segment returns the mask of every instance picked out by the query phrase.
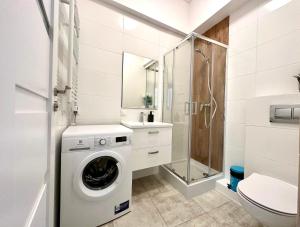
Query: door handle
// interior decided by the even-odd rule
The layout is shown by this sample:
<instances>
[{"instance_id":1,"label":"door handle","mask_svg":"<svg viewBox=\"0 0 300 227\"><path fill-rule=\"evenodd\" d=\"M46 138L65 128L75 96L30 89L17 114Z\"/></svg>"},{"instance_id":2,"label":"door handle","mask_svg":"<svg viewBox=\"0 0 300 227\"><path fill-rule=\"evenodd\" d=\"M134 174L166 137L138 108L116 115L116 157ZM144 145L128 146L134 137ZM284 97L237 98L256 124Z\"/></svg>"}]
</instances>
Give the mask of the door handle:
<instances>
[{"instance_id":1,"label":"door handle","mask_svg":"<svg viewBox=\"0 0 300 227\"><path fill-rule=\"evenodd\" d=\"M157 131L148 131L148 134L159 134L159 133L158 129Z\"/></svg>"},{"instance_id":2,"label":"door handle","mask_svg":"<svg viewBox=\"0 0 300 227\"><path fill-rule=\"evenodd\" d=\"M69 151L76 151L85 150L89 150L92 148L88 147L80 147L76 148L70 148Z\"/></svg>"},{"instance_id":3,"label":"door handle","mask_svg":"<svg viewBox=\"0 0 300 227\"><path fill-rule=\"evenodd\" d=\"M152 151L154 152L149 152L147 153L151 155L154 154L158 154L160 152L158 151Z\"/></svg>"},{"instance_id":4,"label":"door handle","mask_svg":"<svg viewBox=\"0 0 300 227\"><path fill-rule=\"evenodd\" d=\"M184 105L184 111L186 115L189 115L190 111L190 102L185 102Z\"/></svg>"},{"instance_id":5,"label":"door handle","mask_svg":"<svg viewBox=\"0 0 300 227\"><path fill-rule=\"evenodd\" d=\"M198 112L198 102L192 102L192 115L196 115Z\"/></svg>"}]
</instances>

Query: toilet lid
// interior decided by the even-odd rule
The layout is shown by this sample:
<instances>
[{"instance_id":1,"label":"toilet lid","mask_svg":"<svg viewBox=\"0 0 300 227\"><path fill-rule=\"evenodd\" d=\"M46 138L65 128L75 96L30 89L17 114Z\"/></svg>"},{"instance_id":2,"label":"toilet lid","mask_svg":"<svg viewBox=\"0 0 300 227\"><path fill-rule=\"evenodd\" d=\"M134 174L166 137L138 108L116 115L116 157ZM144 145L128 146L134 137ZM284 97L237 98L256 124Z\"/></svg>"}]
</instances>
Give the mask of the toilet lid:
<instances>
[{"instance_id":1,"label":"toilet lid","mask_svg":"<svg viewBox=\"0 0 300 227\"><path fill-rule=\"evenodd\" d=\"M274 178L254 173L252 175L245 179L239 182L238 186L238 190L245 196L256 203L262 206L275 211L282 213L293 215L297 215L297 187L285 182Z\"/></svg>"}]
</instances>

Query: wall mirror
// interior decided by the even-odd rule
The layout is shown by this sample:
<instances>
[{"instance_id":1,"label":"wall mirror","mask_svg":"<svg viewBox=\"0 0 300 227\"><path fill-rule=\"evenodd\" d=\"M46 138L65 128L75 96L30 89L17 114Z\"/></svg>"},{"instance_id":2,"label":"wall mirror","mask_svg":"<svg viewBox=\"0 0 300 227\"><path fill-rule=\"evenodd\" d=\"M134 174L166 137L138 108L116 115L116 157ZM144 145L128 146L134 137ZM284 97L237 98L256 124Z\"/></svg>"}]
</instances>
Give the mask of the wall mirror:
<instances>
[{"instance_id":1,"label":"wall mirror","mask_svg":"<svg viewBox=\"0 0 300 227\"><path fill-rule=\"evenodd\" d=\"M158 65L158 61L151 59L124 52L123 55L122 85L122 108L137 109L157 109L157 92Z\"/></svg>"}]
</instances>

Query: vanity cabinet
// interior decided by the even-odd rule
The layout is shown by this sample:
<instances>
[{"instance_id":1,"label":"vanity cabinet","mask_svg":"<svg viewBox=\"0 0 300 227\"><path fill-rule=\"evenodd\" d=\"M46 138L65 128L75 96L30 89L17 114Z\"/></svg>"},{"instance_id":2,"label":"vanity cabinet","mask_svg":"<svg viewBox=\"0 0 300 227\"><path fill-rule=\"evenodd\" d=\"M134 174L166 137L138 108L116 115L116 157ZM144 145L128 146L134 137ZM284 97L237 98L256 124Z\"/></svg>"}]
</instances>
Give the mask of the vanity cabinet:
<instances>
[{"instance_id":1,"label":"vanity cabinet","mask_svg":"<svg viewBox=\"0 0 300 227\"><path fill-rule=\"evenodd\" d=\"M132 138L132 143L133 171L169 163L171 162L171 152L172 132L172 128L148 128L146 129L133 129L134 131Z\"/></svg>"},{"instance_id":2,"label":"vanity cabinet","mask_svg":"<svg viewBox=\"0 0 300 227\"><path fill-rule=\"evenodd\" d=\"M130 124L123 124L130 128L134 131L131 138L132 148L132 170L134 171L166 164L171 163L172 139L172 124L160 123L160 127L154 123L143 126L134 126Z\"/></svg>"}]
</instances>

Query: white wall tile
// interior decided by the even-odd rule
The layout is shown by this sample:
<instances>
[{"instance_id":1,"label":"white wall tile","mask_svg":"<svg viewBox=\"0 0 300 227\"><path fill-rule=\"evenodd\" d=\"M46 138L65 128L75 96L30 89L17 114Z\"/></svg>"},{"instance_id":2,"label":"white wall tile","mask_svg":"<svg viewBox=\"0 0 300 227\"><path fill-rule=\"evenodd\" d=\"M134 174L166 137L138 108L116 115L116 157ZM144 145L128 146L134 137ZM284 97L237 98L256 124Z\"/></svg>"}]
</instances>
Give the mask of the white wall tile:
<instances>
[{"instance_id":1,"label":"white wall tile","mask_svg":"<svg viewBox=\"0 0 300 227\"><path fill-rule=\"evenodd\" d=\"M298 141L298 129L280 128L267 127L251 126L246 126L246 152L250 152L271 160L275 161L282 164L289 165L298 166L298 158L297 160L299 142ZM251 160L247 158L246 162L251 162Z\"/></svg>"},{"instance_id":2,"label":"white wall tile","mask_svg":"<svg viewBox=\"0 0 300 227\"><path fill-rule=\"evenodd\" d=\"M245 122L246 115L245 106L245 100L237 100L235 101L228 101L226 107L226 121L229 122L239 123L241 124Z\"/></svg>"},{"instance_id":3,"label":"white wall tile","mask_svg":"<svg viewBox=\"0 0 300 227\"><path fill-rule=\"evenodd\" d=\"M98 49L88 45L81 44L80 47L80 56L79 67L86 68L92 70L119 75L121 74L122 66L122 56L121 54L117 54L112 52Z\"/></svg>"},{"instance_id":4,"label":"white wall tile","mask_svg":"<svg viewBox=\"0 0 300 227\"><path fill-rule=\"evenodd\" d=\"M88 0L79 0L81 1L77 1L78 5L79 12L80 18L86 18L88 19L109 27L122 32L123 30L123 15L120 13L106 7L96 1Z\"/></svg>"},{"instance_id":5,"label":"white wall tile","mask_svg":"<svg viewBox=\"0 0 300 227\"><path fill-rule=\"evenodd\" d=\"M256 155L249 152L248 154L248 151L245 155L245 175L246 177L250 175L250 174L254 172L262 174L276 178L290 183L296 185L298 184L298 167L293 166L289 165L283 165L275 161L259 156ZM251 160L251 162L246 162L246 160Z\"/></svg>"},{"instance_id":6,"label":"white wall tile","mask_svg":"<svg viewBox=\"0 0 300 227\"><path fill-rule=\"evenodd\" d=\"M141 39L125 34L124 33L123 40L123 47L125 52L133 53L134 54L145 57L153 59L158 59L159 57L159 45L151 43Z\"/></svg>"},{"instance_id":7,"label":"white wall tile","mask_svg":"<svg viewBox=\"0 0 300 227\"><path fill-rule=\"evenodd\" d=\"M236 32L247 27L252 24L256 24L257 22L258 9L259 1L261 0L251 0L251 1L238 10L232 14L230 16L230 28L229 32L231 36L232 35Z\"/></svg>"},{"instance_id":8,"label":"white wall tile","mask_svg":"<svg viewBox=\"0 0 300 227\"><path fill-rule=\"evenodd\" d=\"M236 149L240 150L244 149L245 137L245 129L244 124L233 123L231 122L227 122L226 127L226 146Z\"/></svg>"},{"instance_id":9,"label":"white wall tile","mask_svg":"<svg viewBox=\"0 0 300 227\"><path fill-rule=\"evenodd\" d=\"M237 31L233 34L229 36L229 46L230 44L231 53L235 53L235 54L239 53L248 49L250 49L256 46L257 34L257 24L255 23L253 23L251 24L245 28Z\"/></svg>"},{"instance_id":10,"label":"white wall tile","mask_svg":"<svg viewBox=\"0 0 300 227\"><path fill-rule=\"evenodd\" d=\"M112 29L108 27L104 26L100 23L95 22L91 20L83 19L81 20L80 41L81 43L85 44L101 49L119 53L120 55L122 52L122 32L117 30Z\"/></svg>"},{"instance_id":11,"label":"white wall tile","mask_svg":"<svg viewBox=\"0 0 300 227\"><path fill-rule=\"evenodd\" d=\"M248 76L243 76L231 79L228 80L227 85L227 90L228 88L227 95L227 99L231 101L234 100L244 99L248 99L254 97L255 95L255 75L246 75Z\"/></svg>"},{"instance_id":12,"label":"white wall tile","mask_svg":"<svg viewBox=\"0 0 300 227\"><path fill-rule=\"evenodd\" d=\"M116 124L120 123L121 97L111 97L109 98L100 96L79 94L79 108L78 123L81 124Z\"/></svg>"},{"instance_id":13,"label":"white wall tile","mask_svg":"<svg viewBox=\"0 0 300 227\"><path fill-rule=\"evenodd\" d=\"M257 53L257 67L258 71L267 70L280 67L299 62L300 56L300 29L295 31L268 42L262 45L258 46Z\"/></svg>"},{"instance_id":14,"label":"white wall tile","mask_svg":"<svg viewBox=\"0 0 300 227\"><path fill-rule=\"evenodd\" d=\"M159 35L160 31L144 23L138 21L132 18L125 16L124 19L124 33L131 36L156 44L159 44Z\"/></svg>"},{"instance_id":15,"label":"white wall tile","mask_svg":"<svg viewBox=\"0 0 300 227\"><path fill-rule=\"evenodd\" d=\"M252 172L256 172L267 175L287 181L294 184L297 182L298 154L298 149L299 145L298 138L299 136L298 129L287 129L264 127L251 126L246 126L246 131L245 163L247 171L247 175L251 174Z\"/></svg>"},{"instance_id":16,"label":"white wall tile","mask_svg":"<svg viewBox=\"0 0 300 227\"><path fill-rule=\"evenodd\" d=\"M268 96L282 94L297 94L299 93L298 86L296 82L296 78L292 77L300 72L300 62L294 64L271 70L263 71L257 73L256 76L256 96Z\"/></svg>"},{"instance_id":17,"label":"white wall tile","mask_svg":"<svg viewBox=\"0 0 300 227\"><path fill-rule=\"evenodd\" d=\"M100 71L96 71L83 68L79 68L79 75L78 83L80 84L79 91L80 94L90 95L94 95L106 97L112 97L116 96L121 97L122 76L113 74L105 73Z\"/></svg>"},{"instance_id":18,"label":"white wall tile","mask_svg":"<svg viewBox=\"0 0 300 227\"><path fill-rule=\"evenodd\" d=\"M183 38L184 37L180 37L176 35L177 36L161 31L160 30L159 37L159 44L162 46L167 48L167 51L174 47L175 47L176 44L180 42Z\"/></svg>"},{"instance_id":19,"label":"white wall tile","mask_svg":"<svg viewBox=\"0 0 300 227\"><path fill-rule=\"evenodd\" d=\"M240 53L232 56L229 58L228 59L228 76L229 78L251 74L256 72L256 48L252 48L252 49L247 50Z\"/></svg>"},{"instance_id":20,"label":"white wall tile","mask_svg":"<svg viewBox=\"0 0 300 227\"><path fill-rule=\"evenodd\" d=\"M295 0L290 1L290 2L274 11L267 10L265 6L261 8L259 15L258 22L258 44L261 44L265 42L289 33L297 29L300 29L300 6L299 1Z\"/></svg>"}]
</instances>

